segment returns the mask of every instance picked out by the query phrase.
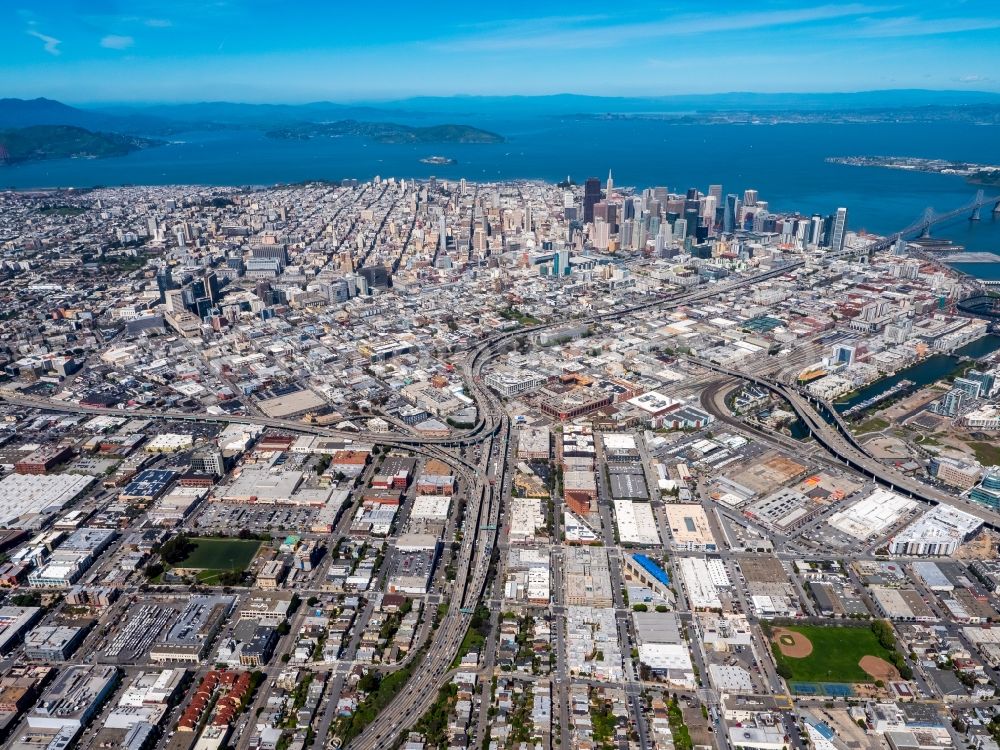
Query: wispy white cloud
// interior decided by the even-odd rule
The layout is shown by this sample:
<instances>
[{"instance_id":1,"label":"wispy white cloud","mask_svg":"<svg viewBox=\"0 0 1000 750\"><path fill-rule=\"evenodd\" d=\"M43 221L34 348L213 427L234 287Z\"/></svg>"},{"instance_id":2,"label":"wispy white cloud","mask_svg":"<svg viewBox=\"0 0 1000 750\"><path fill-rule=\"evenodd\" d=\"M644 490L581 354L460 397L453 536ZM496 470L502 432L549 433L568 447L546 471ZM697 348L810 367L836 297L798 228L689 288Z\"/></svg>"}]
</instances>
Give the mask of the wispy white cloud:
<instances>
[{"instance_id":1,"label":"wispy white cloud","mask_svg":"<svg viewBox=\"0 0 1000 750\"><path fill-rule=\"evenodd\" d=\"M869 38L913 37L939 35L996 29L1000 27L1000 16L986 16L978 18L955 17L951 18L926 19L915 16L905 16L903 17L872 19L862 19L851 32L855 36Z\"/></svg>"},{"instance_id":2,"label":"wispy white cloud","mask_svg":"<svg viewBox=\"0 0 1000 750\"><path fill-rule=\"evenodd\" d=\"M643 40L790 26L868 15L885 9L860 3L841 4L769 11L759 11L724 15L716 14L680 15L662 20L627 23L592 23L601 19L570 17L552 17L512 21L484 34L472 35L437 44L440 48L458 52L495 52L516 50L608 48Z\"/></svg>"},{"instance_id":3,"label":"wispy white cloud","mask_svg":"<svg viewBox=\"0 0 1000 750\"><path fill-rule=\"evenodd\" d=\"M31 36L36 38L42 41L44 51L52 55L57 56L61 53L59 46L62 42L58 39L30 28L26 33Z\"/></svg>"},{"instance_id":4,"label":"wispy white cloud","mask_svg":"<svg viewBox=\"0 0 1000 750\"><path fill-rule=\"evenodd\" d=\"M601 14L575 15L541 16L529 18L512 19L508 18L455 23L454 28L463 31L476 31L507 30L530 27L556 28L610 20L608 15Z\"/></svg>"},{"instance_id":5,"label":"wispy white cloud","mask_svg":"<svg viewBox=\"0 0 1000 750\"><path fill-rule=\"evenodd\" d=\"M122 50L130 48L134 45L134 38L130 36L110 34L103 37L100 41L100 46L107 49Z\"/></svg>"},{"instance_id":6,"label":"wispy white cloud","mask_svg":"<svg viewBox=\"0 0 1000 750\"><path fill-rule=\"evenodd\" d=\"M156 28L168 28L173 25L172 21L168 19L158 18L149 18L144 21L144 23L147 27Z\"/></svg>"},{"instance_id":7,"label":"wispy white cloud","mask_svg":"<svg viewBox=\"0 0 1000 750\"><path fill-rule=\"evenodd\" d=\"M991 82L994 80L992 77L978 74L970 74L957 77L954 80L960 83L980 83Z\"/></svg>"}]
</instances>

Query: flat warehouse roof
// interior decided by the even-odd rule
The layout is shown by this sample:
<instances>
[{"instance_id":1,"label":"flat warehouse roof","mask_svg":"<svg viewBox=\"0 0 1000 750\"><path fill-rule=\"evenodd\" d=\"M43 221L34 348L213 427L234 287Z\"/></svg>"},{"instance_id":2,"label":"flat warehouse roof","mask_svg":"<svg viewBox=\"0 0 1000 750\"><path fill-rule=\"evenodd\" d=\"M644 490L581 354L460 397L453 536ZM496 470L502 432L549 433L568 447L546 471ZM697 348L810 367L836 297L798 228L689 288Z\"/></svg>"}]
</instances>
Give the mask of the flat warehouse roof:
<instances>
[{"instance_id":1,"label":"flat warehouse roof","mask_svg":"<svg viewBox=\"0 0 1000 750\"><path fill-rule=\"evenodd\" d=\"M669 525L675 542L682 544L714 544L715 540L710 528L708 518L704 510L700 505L690 504L666 504L665 509Z\"/></svg>"},{"instance_id":2,"label":"flat warehouse roof","mask_svg":"<svg viewBox=\"0 0 1000 750\"><path fill-rule=\"evenodd\" d=\"M86 490L96 480L93 476L77 474L32 475L12 474L0 481L0 526L15 526L19 518L47 510L54 513Z\"/></svg>"},{"instance_id":3,"label":"flat warehouse roof","mask_svg":"<svg viewBox=\"0 0 1000 750\"><path fill-rule=\"evenodd\" d=\"M626 473L612 473L610 476L610 486L612 497L616 499L648 499L649 495L644 476L640 474Z\"/></svg>"}]
</instances>

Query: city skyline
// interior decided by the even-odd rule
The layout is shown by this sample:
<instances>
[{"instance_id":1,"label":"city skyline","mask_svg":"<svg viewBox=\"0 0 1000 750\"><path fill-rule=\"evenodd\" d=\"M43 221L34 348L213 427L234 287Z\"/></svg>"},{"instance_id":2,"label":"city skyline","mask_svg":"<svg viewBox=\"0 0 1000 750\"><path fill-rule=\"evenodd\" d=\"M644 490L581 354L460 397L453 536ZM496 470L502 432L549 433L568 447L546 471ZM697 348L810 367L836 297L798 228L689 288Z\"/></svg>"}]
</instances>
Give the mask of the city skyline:
<instances>
[{"instance_id":1,"label":"city skyline","mask_svg":"<svg viewBox=\"0 0 1000 750\"><path fill-rule=\"evenodd\" d=\"M766 2L750 10L726 1L709 12L639 3L616 15L595 4L557 4L520 16L510 9L439 4L424 9L394 8L373 22L369 8L300 3L292 7L264 1L157 4L60 0L39 8L9 7L0 12L0 36L5 52L0 61L5 96L47 96L77 103L216 100L294 102L316 100L371 101L415 95L533 95L566 92L600 95L658 95L747 91L772 92L822 92L914 88L997 91L998 21L983 2L802 4Z\"/></svg>"},{"instance_id":2,"label":"city skyline","mask_svg":"<svg viewBox=\"0 0 1000 750\"><path fill-rule=\"evenodd\" d=\"M983 0L852 0L599 4L322 3L317 0L52 0L0 7L0 531L0 750L1000 750L1000 139L1000 14Z\"/></svg>"}]
</instances>

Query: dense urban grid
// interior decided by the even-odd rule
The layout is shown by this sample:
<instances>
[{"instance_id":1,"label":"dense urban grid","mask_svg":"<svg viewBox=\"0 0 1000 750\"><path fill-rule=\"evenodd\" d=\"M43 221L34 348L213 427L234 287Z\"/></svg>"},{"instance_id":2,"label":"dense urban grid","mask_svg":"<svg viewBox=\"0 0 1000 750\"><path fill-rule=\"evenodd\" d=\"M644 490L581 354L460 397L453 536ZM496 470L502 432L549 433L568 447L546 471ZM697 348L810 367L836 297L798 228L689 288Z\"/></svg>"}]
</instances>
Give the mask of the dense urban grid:
<instances>
[{"instance_id":1,"label":"dense urban grid","mask_svg":"<svg viewBox=\"0 0 1000 750\"><path fill-rule=\"evenodd\" d=\"M951 270L931 237L869 235L851 226L847 207L814 216L780 211L754 190L619 188L609 176L576 184L381 179L238 189L177 186L0 193L0 730L6 747L27 750L71 748L293 750L316 748L667 750L998 750L1000 665L1000 406L1000 312L987 285Z\"/></svg>"}]
</instances>

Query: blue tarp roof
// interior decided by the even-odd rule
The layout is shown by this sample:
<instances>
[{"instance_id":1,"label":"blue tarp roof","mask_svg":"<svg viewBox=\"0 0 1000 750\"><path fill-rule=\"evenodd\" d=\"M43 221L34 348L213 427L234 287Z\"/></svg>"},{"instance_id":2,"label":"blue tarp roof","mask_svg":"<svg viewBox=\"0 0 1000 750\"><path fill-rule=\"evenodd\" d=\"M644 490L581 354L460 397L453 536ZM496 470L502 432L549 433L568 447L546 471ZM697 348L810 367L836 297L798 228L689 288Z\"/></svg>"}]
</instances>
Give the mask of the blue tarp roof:
<instances>
[{"instance_id":1,"label":"blue tarp roof","mask_svg":"<svg viewBox=\"0 0 1000 750\"><path fill-rule=\"evenodd\" d=\"M666 586L670 586L670 580L668 575L659 565L646 555L642 554L633 554L633 558L639 566L661 583Z\"/></svg>"}]
</instances>

